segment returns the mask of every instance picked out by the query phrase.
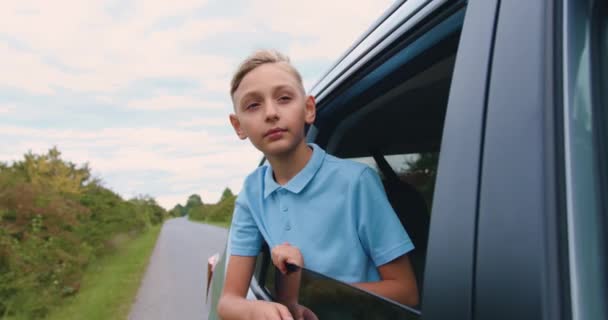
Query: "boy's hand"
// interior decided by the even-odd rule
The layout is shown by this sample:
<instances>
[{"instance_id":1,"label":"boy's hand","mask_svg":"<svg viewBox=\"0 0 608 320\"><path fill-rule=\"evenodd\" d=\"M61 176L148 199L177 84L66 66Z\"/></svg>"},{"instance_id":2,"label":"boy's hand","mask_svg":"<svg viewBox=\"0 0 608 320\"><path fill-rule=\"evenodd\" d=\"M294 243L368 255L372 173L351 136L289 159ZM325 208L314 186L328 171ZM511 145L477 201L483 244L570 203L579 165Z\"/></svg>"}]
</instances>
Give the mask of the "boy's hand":
<instances>
[{"instance_id":1,"label":"boy's hand","mask_svg":"<svg viewBox=\"0 0 608 320\"><path fill-rule=\"evenodd\" d=\"M287 307L281 304L273 302L263 301L251 301L251 306L248 319L255 320L294 320L290 312Z\"/></svg>"},{"instance_id":2,"label":"boy's hand","mask_svg":"<svg viewBox=\"0 0 608 320\"><path fill-rule=\"evenodd\" d=\"M319 320L317 316L308 308L302 305L297 304L294 306L289 307L289 309L294 316L296 320Z\"/></svg>"},{"instance_id":3,"label":"boy's hand","mask_svg":"<svg viewBox=\"0 0 608 320\"><path fill-rule=\"evenodd\" d=\"M304 267L304 262L303 257L300 251L297 247L293 246L286 242L284 244L278 245L273 248L271 252L272 259L273 263L279 270L283 274L287 274L288 270L287 264L291 264L295 265L299 267Z\"/></svg>"}]
</instances>

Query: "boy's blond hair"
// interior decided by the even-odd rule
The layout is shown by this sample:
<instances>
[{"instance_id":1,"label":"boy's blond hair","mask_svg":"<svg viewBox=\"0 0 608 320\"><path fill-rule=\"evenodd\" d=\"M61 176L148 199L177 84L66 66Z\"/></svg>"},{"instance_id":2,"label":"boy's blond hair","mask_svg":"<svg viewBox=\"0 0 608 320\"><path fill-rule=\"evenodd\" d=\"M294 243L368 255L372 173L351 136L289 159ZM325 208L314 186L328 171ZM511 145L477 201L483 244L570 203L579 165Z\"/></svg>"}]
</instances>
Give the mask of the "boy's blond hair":
<instances>
[{"instance_id":1,"label":"boy's blond hair","mask_svg":"<svg viewBox=\"0 0 608 320\"><path fill-rule=\"evenodd\" d=\"M248 57L240 64L231 81L231 88L230 93L232 98L235 92L238 88L244 77L250 72L262 65L270 63L278 63L284 66L287 70L295 76L301 88L302 92L305 92L301 75L291 63L289 58L285 55L275 50L265 50L256 51Z\"/></svg>"}]
</instances>

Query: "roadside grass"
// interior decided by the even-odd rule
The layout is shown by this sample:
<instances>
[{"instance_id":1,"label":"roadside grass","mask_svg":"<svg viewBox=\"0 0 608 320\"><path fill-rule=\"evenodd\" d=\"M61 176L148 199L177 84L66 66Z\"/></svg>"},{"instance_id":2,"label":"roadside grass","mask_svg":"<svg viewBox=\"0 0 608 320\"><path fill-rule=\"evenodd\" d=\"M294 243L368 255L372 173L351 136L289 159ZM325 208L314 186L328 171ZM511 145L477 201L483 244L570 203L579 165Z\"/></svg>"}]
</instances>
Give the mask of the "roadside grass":
<instances>
[{"instance_id":1,"label":"roadside grass","mask_svg":"<svg viewBox=\"0 0 608 320\"><path fill-rule=\"evenodd\" d=\"M228 222L220 221L206 221L196 220L189 217L188 216L188 220L193 222L211 225L220 227L228 229L230 226L231 222L227 221Z\"/></svg>"},{"instance_id":2,"label":"roadside grass","mask_svg":"<svg viewBox=\"0 0 608 320\"><path fill-rule=\"evenodd\" d=\"M142 279L163 224L149 228L147 232L128 242L115 253L101 258L95 262L86 270L79 293L73 297L66 299L66 303L53 310L47 319L51 320L76 319L100 320L111 319L127 319L131 308L141 283Z\"/></svg>"}]
</instances>

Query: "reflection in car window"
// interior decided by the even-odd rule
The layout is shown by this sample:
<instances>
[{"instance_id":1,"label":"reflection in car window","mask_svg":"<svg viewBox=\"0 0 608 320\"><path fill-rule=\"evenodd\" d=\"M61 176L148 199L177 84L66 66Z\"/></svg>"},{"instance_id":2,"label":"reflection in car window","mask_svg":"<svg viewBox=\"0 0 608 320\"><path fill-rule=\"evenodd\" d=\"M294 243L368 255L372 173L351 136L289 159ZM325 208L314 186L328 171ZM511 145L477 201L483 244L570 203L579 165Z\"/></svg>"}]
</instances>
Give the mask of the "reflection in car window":
<instances>
[{"instance_id":1,"label":"reflection in car window","mask_svg":"<svg viewBox=\"0 0 608 320\"><path fill-rule=\"evenodd\" d=\"M606 137L600 137L597 133L606 127L607 123L599 120L601 116L598 111L603 112L599 100L593 98L603 91L597 80L596 70L602 70L592 66L593 57L599 57L602 65L606 64L606 55L597 55L602 51L601 41L605 41L606 34L594 34L593 11L589 1L571 1L566 12L567 17L565 47L566 58L565 95L565 121L568 230L572 300L572 309L575 319L595 319L606 318L607 312L602 289L606 281L606 268L604 255L606 251L605 236L606 229L602 230L601 208L602 196L606 190L599 190L601 173L606 171L606 157L600 156L599 147L602 140L606 141ZM606 17L604 13L601 25L606 25Z\"/></svg>"},{"instance_id":2,"label":"reflection in car window","mask_svg":"<svg viewBox=\"0 0 608 320\"><path fill-rule=\"evenodd\" d=\"M387 319L404 319L409 320L419 319L421 313L408 307L398 305L381 297L357 288L306 269L302 269L298 275L300 285L296 294L298 306L291 309L300 310L307 310L305 319L329 319L352 320ZM280 273L276 268L272 268L273 277ZM276 297L276 287L272 292Z\"/></svg>"}]
</instances>

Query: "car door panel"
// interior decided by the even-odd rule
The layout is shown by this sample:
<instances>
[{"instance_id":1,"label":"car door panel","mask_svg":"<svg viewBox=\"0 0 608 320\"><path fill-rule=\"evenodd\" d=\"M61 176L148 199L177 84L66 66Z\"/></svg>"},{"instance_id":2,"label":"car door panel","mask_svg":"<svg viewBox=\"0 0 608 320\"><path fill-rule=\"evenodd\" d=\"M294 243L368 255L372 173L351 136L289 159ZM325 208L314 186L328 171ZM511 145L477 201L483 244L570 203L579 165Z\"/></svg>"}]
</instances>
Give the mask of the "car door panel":
<instances>
[{"instance_id":1,"label":"car door panel","mask_svg":"<svg viewBox=\"0 0 608 320\"><path fill-rule=\"evenodd\" d=\"M482 0L468 3L451 87L441 149L429 237L422 312L425 319L472 319L474 255L479 171L486 98L487 83L494 32L495 18L498 1Z\"/></svg>"},{"instance_id":2,"label":"car door panel","mask_svg":"<svg viewBox=\"0 0 608 320\"><path fill-rule=\"evenodd\" d=\"M550 77L553 64L551 37L547 37L553 16L553 11L549 1L526 2L526 6L510 1L501 1L500 5L490 80L483 156L478 228L475 287L475 319L557 319L544 311L549 298L549 283L553 283L550 270L559 264L548 244L554 242L547 230L552 225L546 222L558 214L556 210L548 211L548 203L554 203L555 195L548 183L555 173L545 169L554 167L554 136L546 128L554 120L545 116L553 114L554 103L546 97L553 95L553 82Z\"/></svg>"}]
</instances>

